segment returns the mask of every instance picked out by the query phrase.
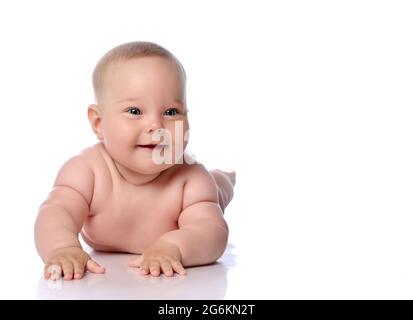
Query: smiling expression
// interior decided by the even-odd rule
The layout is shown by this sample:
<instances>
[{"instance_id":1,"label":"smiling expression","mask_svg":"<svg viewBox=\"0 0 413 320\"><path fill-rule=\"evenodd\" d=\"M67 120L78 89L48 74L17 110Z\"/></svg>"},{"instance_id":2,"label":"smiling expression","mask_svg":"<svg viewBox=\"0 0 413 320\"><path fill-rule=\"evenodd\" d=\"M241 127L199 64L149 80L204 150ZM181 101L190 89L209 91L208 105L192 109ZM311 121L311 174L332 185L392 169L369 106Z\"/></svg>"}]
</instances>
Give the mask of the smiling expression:
<instances>
[{"instance_id":1,"label":"smiling expression","mask_svg":"<svg viewBox=\"0 0 413 320\"><path fill-rule=\"evenodd\" d=\"M110 64L106 72L104 89L98 105L89 106L89 117L97 137L101 140L112 157L118 164L136 172L150 174L162 171L175 164L156 164L152 159L152 153L155 144L167 145L164 148L171 148L173 159L179 159L184 154L176 154L184 151L188 142L176 130L176 123L180 122L180 127L185 134L189 128L186 106L185 81L184 76L173 60L156 56L136 58L124 61L117 61ZM164 130L168 131L169 141L158 141L154 134ZM178 148L174 147L180 143L182 147Z\"/></svg>"}]
</instances>

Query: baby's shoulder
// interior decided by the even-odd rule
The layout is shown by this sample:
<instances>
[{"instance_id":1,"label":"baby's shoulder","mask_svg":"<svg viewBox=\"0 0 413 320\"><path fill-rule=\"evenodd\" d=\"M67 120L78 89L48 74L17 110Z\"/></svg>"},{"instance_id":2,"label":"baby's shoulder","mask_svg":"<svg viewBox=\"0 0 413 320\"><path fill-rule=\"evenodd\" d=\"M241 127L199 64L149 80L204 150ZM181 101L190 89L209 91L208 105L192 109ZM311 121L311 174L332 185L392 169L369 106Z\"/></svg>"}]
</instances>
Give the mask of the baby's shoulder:
<instances>
[{"instance_id":1,"label":"baby's shoulder","mask_svg":"<svg viewBox=\"0 0 413 320\"><path fill-rule=\"evenodd\" d=\"M100 168L105 165L105 155L106 157L104 148L102 148L101 143L97 143L93 145L85 148L80 151L75 157L83 160L92 170L96 172L96 169Z\"/></svg>"},{"instance_id":2,"label":"baby's shoulder","mask_svg":"<svg viewBox=\"0 0 413 320\"><path fill-rule=\"evenodd\" d=\"M183 192L183 209L190 205L197 202L204 201L208 201L217 202L218 198L216 186L215 181L213 177L203 164L198 162L193 164L186 164L181 166L182 174L185 180Z\"/></svg>"},{"instance_id":3,"label":"baby's shoulder","mask_svg":"<svg viewBox=\"0 0 413 320\"><path fill-rule=\"evenodd\" d=\"M194 190L206 192L214 192L215 188L216 188L215 181L213 177L209 171L201 162L196 162L192 164L185 164L181 165L180 171L182 176L184 180L184 186L185 184L184 192L187 192L191 190Z\"/></svg>"},{"instance_id":4,"label":"baby's shoulder","mask_svg":"<svg viewBox=\"0 0 413 320\"><path fill-rule=\"evenodd\" d=\"M176 174L177 174L183 177L186 183L195 181L200 180L208 180L210 176L210 174L203 164L199 162L194 162L196 163L192 163L188 164L189 163L180 164L176 165Z\"/></svg>"}]
</instances>

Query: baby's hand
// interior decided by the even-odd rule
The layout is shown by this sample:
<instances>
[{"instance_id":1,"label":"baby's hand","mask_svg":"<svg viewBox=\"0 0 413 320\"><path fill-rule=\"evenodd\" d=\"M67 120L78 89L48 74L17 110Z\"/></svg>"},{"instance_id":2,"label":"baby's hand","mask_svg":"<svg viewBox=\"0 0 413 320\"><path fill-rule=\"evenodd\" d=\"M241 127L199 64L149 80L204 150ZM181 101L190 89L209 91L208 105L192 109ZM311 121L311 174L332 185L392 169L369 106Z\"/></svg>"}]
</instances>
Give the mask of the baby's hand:
<instances>
[{"instance_id":1,"label":"baby's hand","mask_svg":"<svg viewBox=\"0 0 413 320\"><path fill-rule=\"evenodd\" d=\"M186 272L181 262L181 254L179 248L175 245L171 243L164 241L157 241L157 242L145 250L145 252L139 257L129 262L129 266L134 267L141 267L141 273L146 275L149 273L153 276L159 276L162 271L167 277L173 276L174 272L184 276Z\"/></svg>"},{"instance_id":2,"label":"baby's hand","mask_svg":"<svg viewBox=\"0 0 413 320\"><path fill-rule=\"evenodd\" d=\"M106 269L98 264L98 263L91 259L89 255L79 247L66 247L54 250L51 254L45 266L44 271L44 275L46 279L50 279L52 275L52 280L57 280L55 279L63 275L65 280L79 279L82 278L86 270L95 273L104 273ZM52 272L58 270L61 274L59 275Z\"/></svg>"}]
</instances>

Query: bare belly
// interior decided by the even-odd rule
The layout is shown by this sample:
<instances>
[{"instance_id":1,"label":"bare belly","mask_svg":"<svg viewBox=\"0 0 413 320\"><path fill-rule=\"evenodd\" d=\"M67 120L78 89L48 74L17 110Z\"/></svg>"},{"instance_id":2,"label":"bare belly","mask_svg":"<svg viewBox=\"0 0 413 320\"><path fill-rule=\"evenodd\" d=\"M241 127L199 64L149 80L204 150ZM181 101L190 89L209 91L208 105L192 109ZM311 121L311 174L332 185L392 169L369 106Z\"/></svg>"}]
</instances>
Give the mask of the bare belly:
<instances>
[{"instance_id":1,"label":"bare belly","mask_svg":"<svg viewBox=\"0 0 413 320\"><path fill-rule=\"evenodd\" d=\"M84 240L87 244L96 250L103 251L107 251L126 252L138 254L143 252L146 248L156 241L164 234L170 231L178 229L177 219L178 215L169 214L169 216L157 212L150 216L142 215L133 220L127 217L116 219L108 215L88 218L84 225L81 233Z\"/></svg>"}]
</instances>

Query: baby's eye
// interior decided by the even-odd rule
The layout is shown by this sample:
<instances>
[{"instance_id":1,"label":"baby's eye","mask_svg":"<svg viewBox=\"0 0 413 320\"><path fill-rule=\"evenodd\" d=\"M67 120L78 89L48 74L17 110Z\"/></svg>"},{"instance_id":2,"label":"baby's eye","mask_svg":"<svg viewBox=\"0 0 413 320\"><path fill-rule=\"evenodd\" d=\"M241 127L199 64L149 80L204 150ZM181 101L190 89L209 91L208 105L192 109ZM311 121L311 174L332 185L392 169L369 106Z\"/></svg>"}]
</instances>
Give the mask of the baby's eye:
<instances>
[{"instance_id":1,"label":"baby's eye","mask_svg":"<svg viewBox=\"0 0 413 320\"><path fill-rule=\"evenodd\" d=\"M167 110L166 110L164 114L168 116L173 116L179 113L179 110L176 108L171 108Z\"/></svg>"},{"instance_id":2,"label":"baby's eye","mask_svg":"<svg viewBox=\"0 0 413 320\"><path fill-rule=\"evenodd\" d=\"M142 114L142 113L139 108L135 107L132 107L128 109L127 112L134 115L138 115Z\"/></svg>"}]
</instances>

